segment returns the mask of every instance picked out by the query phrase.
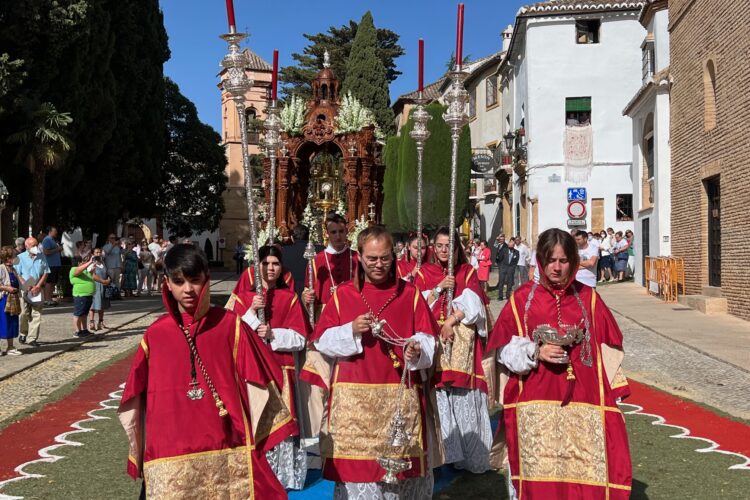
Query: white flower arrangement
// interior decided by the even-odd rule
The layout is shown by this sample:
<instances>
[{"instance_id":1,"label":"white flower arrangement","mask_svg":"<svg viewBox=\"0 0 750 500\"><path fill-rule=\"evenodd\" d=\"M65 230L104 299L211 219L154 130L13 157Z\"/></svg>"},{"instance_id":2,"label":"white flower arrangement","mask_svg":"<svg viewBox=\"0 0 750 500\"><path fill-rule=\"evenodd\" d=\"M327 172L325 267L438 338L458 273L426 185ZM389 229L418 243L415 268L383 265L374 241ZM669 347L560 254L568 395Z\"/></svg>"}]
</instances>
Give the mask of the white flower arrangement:
<instances>
[{"instance_id":1,"label":"white flower arrangement","mask_svg":"<svg viewBox=\"0 0 750 500\"><path fill-rule=\"evenodd\" d=\"M305 120L305 102L300 98L293 95L289 101L280 112L280 116L282 124L282 129L291 136L301 135Z\"/></svg>"},{"instance_id":2,"label":"white flower arrangement","mask_svg":"<svg viewBox=\"0 0 750 500\"><path fill-rule=\"evenodd\" d=\"M316 213L317 211L313 209L312 205L309 202L303 212L303 216L302 223L309 228L309 240L318 243L322 242L322 238L320 232L320 224L318 221L319 218Z\"/></svg>"},{"instance_id":3,"label":"white flower arrangement","mask_svg":"<svg viewBox=\"0 0 750 500\"><path fill-rule=\"evenodd\" d=\"M375 135L377 139L383 139L384 135L375 120L373 112L362 105L360 101L349 92L342 98L336 118L336 133L344 133L355 132L371 125L375 125Z\"/></svg>"},{"instance_id":4,"label":"white flower arrangement","mask_svg":"<svg viewBox=\"0 0 750 500\"><path fill-rule=\"evenodd\" d=\"M369 223L363 214L360 218L355 224L353 230L349 233L348 238L351 248L356 249L357 247L357 243L360 232L369 227Z\"/></svg>"},{"instance_id":5,"label":"white flower arrangement","mask_svg":"<svg viewBox=\"0 0 750 500\"><path fill-rule=\"evenodd\" d=\"M346 218L347 211L345 201L341 197L338 201L337 208L336 206L335 212L339 215L345 218Z\"/></svg>"}]
</instances>

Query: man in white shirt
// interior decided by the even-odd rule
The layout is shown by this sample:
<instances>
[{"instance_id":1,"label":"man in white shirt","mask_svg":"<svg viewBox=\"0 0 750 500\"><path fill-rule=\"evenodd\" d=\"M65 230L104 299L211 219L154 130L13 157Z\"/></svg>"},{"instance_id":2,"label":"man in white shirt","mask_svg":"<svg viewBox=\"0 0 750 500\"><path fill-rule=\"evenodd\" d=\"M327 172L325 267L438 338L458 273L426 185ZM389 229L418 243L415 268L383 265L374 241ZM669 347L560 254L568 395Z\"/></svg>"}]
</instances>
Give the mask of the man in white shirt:
<instances>
[{"instance_id":1,"label":"man in white shirt","mask_svg":"<svg viewBox=\"0 0 750 500\"><path fill-rule=\"evenodd\" d=\"M529 266L531 259L531 251L524 240L519 236L515 237L516 247L519 253L519 259L516 271L516 282L517 286L520 286L527 282L529 278Z\"/></svg>"},{"instance_id":2,"label":"man in white shirt","mask_svg":"<svg viewBox=\"0 0 750 500\"><path fill-rule=\"evenodd\" d=\"M581 230L577 232L575 239L579 249L579 255L581 259L580 265L576 275L576 280L595 289L597 282L596 276L597 264L599 256L598 253L598 248L593 245L589 244L587 232Z\"/></svg>"}]
</instances>

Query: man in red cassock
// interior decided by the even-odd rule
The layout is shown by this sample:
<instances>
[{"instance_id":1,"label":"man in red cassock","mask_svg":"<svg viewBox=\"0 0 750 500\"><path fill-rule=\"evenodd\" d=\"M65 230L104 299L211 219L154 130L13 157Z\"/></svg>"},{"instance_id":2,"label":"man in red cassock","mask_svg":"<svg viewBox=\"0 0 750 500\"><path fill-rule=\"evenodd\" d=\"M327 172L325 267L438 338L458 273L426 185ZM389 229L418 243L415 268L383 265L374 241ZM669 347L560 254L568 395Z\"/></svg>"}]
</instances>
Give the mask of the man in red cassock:
<instances>
[{"instance_id":1,"label":"man in red cassock","mask_svg":"<svg viewBox=\"0 0 750 500\"><path fill-rule=\"evenodd\" d=\"M328 246L316 255L312 268L313 288L309 289L309 270L305 280L305 287L302 296L306 308L313 304L316 318L324 305L328 303L335 290L346 283L350 282L357 276L359 259L358 253L348 246L348 232L346 220L340 214L332 213L326 217L326 229L328 237ZM327 391L330 385L331 369L330 361L323 356L310 345L306 353L305 362L300 374L302 397L307 403L308 422L304 423L308 436L314 437L318 435Z\"/></svg>"},{"instance_id":2,"label":"man in red cassock","mask_svg":"<svg viewBox=\"0 0 750 500\"><path fill-rule=\"evenodd\" d=\"M508 450L511 499L626 499L630 497L632 470L624 418L616 402L630 393L620 365L623 358L622 335L613 316L594 289L575 281L579 260L577 245L569 234L558 229L550 229L540 234L536 251L541 282L527 282L515 291L501 313L495 325L488 348L498 350L498 359L511 373L505 389L500 434L504 431Z\"/></svg>"},{"instance_id":3,"label":"man in red cassock","mask_svg":"<svg viewBox=\"0 0 750 500\"><path fill-rule=\"evenodd\" d=\"M423 371L432 365L435 353L437 326L417 287L396 277L392 236L382 227L371 227L360 233L359 244L364 278L338 287L324 310L312 336L317 350L336 361L320 439L324 478L336 481L334 498L374 499L379 498L423 499L431 497L433 480L430 467L436 465L429 455L438 438L428 403L429 379ZM385 481L386 471L391 469L393 482ZM390 459L399 465L394 471Z\"/></svg>"},{"instance_id":4,"label":"man in red cassock","mask_svg":"<svg viewBox=\"0 0 750 500\"><path fill-rule=\"evenodd\" d=\"M136 352L123 394L118 414L129 440L128 472L133 478L144 477L145 495L149 498L286 498L286 493L269 466L264 453L289 436L289 428L278 426L278 422L290 420L290 414L281 399L282 374L267 346L233 313L209 304L208 262L204 253L192 245L180 244L173 247L164 258L166 280L161 290L167 312L147 329Z\"/></svg>"}]
</instances>

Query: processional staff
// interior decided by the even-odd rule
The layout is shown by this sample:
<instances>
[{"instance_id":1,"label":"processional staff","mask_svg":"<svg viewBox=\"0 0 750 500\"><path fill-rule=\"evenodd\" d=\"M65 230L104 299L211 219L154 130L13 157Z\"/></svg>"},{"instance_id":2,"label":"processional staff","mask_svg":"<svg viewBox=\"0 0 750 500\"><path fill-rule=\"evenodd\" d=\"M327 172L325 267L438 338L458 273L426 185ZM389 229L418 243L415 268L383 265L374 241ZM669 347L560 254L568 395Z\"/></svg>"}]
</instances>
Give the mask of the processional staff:
<instances>
[{"instance_id":1,"label":"processional staff","mask_svg":"<svg viewBox=\"0 0 750 500\"><path fill-rule=\"evenodd\" d=\"M416 266L417 271L421 268L422 260L422 248L423 240L422 236L423 224L423 164L424 148L426 141L430 135L427 125L431 117L424 107L426 100L423 95L424 87L423 71L424 67L424 40L419 38L419 81L417 105L412 116L414 123L414 128L409 134L416 141L417 155L417 226L416 230L417 234L417 244L418 252Z\"/></svg>"},{"instance_id":2,"label":"processional staff","mask_svg":"<svg viewBox=\"0 0 750 500\"><path fill-rule=\"evenodd\" d=\"M246 69L249 65L248 57L240 50L240 43L249 36L245 33L237 33L236 28L232 0L226 0L229 19L229 33L220 36L229 44L229 51L222 60L221 65L227 70L227 76L223 82L223 88L232 96L239 118L245 190L248 209L248 218L254 266L255 290L258 295L263 295L263 287L260 268L258 238L256 219L255 204L253 199L254 181L248 151L247 124L245 118L245 96L254 83L246 74ZM261 308L257 313L258 319L265 324L265 312Z\"/></svg>"},{"instance_id":3,"label":"processional staff","mask_svg":"<svg viewBox=\"0 0 750 500\"><path fill-rule=\"evenodd\" d=\"M449 223L449 242L448 275L454 277L454 253L456 245L455 237L456 217L456 201L458 158L458 147L461 130L468 122L466 108L470 96L463 86L468 74L462 71L463 20L464 16L464 4L460 3L458 7L457 36L455 70L450 73L451 84L445 97L448 107L443 116L444 121L449 125L451 132L452 146ZM448 289L447 294L446 314L449 315L452 311L452 303L454 292L454 287ZM448 349L447 355L450 356L450 350Z\"/></svg>"},{"instance_id":4,"label":"processional staff","mask_svg":"<svg viewBox=\"0 0 750 500\"><path fill-rule=\"evenodd\" d=\"M275 241L276 225L276 191L277 149L281 142L280 136L281 122L277 106L278 64L278 50L275 49L273 55L272 89L271 100L264 125L266 131L264 140L266 149L270 162L270 196L268 226L268 243L272 245Z\"/></svg>"}]
</instances>

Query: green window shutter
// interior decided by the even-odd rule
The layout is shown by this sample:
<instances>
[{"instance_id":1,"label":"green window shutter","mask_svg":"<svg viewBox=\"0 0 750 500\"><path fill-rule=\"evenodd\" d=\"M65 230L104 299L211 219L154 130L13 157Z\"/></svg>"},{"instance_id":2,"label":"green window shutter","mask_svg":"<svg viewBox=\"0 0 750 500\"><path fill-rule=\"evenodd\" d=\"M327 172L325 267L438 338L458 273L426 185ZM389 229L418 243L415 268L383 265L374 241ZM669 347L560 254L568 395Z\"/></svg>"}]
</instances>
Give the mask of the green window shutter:
<instances>
[{"instance_id":1,"label":"green window shutter","mask_svg":"<svg viewBox=\"0 0 750 500\"><path fill-rule=\"evenodd\" d=\"M575 98L566 98L566 112L591 112L591 97L577 97Z\"/></svg>"}]
</instances>

